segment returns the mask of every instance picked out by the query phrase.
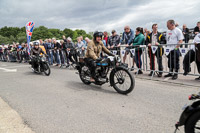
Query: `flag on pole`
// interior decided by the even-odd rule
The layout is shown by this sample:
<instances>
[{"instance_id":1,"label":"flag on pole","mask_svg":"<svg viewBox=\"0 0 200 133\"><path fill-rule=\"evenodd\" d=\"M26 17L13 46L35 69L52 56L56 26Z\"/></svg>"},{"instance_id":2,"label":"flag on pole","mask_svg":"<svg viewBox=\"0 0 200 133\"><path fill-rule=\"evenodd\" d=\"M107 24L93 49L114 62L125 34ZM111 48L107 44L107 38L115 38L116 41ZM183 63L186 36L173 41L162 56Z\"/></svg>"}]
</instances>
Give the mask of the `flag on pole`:
<instances>
[{"instance_id":1,"label":"flag on pole","mask_svg":"<svg viewBox=\"0 0 200 133\"><path fill-rule=\"evenodd\" d=\"M26 26L26 33L27 37L28 51L29 56L30 54L30 48L31 50L30 43L32 34L35 23L32 21L31 21L27 23Z\"/></svg>"}]
</instances>

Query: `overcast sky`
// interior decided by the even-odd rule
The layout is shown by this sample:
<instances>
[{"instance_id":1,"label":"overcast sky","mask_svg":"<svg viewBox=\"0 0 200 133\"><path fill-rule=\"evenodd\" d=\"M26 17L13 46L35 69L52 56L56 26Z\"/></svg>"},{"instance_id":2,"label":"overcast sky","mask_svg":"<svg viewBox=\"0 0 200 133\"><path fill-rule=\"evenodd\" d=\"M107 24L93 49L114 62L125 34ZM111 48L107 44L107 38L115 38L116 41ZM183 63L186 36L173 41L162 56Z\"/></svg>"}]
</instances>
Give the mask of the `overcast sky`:
<instances>
[{"instance_id":1,"label":"overcast sky","mask_svg":"<svg viewBox=\"0 0 200 133\"><path fill-rule=\"evenodd\" d=\"M122 32L125 25L130 25L132 29L134 29L139 26L150 29L153 23L157 23L160 31L166 30L166 21L169 19L173 19L178 22L181 28L184 23L189 27L192 28L196 26L197 21L200 21L200 0L135 0L0 0L0 27L9 26L20 27L25 26L26 23L31 20L35 22L36 27L43 25L49 28L58 28L62 30L65 28L78 29L83 29L88 32L97 30L106 31L110 32L113 28L117 30L117 32Z\"/></svg>"}]
</instances>

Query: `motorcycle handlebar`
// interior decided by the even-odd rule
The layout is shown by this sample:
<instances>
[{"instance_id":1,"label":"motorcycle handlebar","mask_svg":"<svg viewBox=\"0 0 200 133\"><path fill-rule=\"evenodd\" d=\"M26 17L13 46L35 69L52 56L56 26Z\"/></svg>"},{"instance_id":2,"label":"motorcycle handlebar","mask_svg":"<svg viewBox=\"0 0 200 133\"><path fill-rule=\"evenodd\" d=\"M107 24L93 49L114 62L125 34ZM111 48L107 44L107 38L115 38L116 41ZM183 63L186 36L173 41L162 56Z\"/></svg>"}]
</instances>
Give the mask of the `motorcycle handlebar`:
<instances>
[{"instance_id":1,"label":"motorcycle handlebar","mask_svg":"<svg viewBox=\"0 0 200 133\"><path fill-rule=\"evenodd\" d=\"M189 96L189 100L193 100L200 99L200 94L193 94Z\"/></svg>"}]
</instances>

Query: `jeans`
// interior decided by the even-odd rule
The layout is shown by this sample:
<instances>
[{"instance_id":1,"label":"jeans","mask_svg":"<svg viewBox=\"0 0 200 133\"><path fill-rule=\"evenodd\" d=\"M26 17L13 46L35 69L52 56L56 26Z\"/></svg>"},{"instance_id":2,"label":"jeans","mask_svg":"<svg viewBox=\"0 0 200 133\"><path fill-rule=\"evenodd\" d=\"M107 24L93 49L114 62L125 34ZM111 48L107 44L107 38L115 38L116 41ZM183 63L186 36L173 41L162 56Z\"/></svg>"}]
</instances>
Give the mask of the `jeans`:
<instances>
[{"instance_id":1,"label":"jeans","mask_svg":"<svg viewBox=\"0 0 200 133\"><path fill-rule=\"evenodd\" d=\"M65 51L61 50L60 52L61 62L63 64L65 64L65 55L64 57Z\"/></svg>"},{"instance_id":2,"label":"jeans","mask_svg":"<svg viewBox=\"0 0 200 133\"><path fill-rule=\"evenodd\" d=\"M60 66L61 62L60 55L60 51L58 50L56 50L56 60L57 64L59 64Z\"/></svg>"},{"instance_id":3,"label":"jeans","mask_svg":"<svg viewBox=\"0 0 200 133\"><path fill-rule=\"evenodd\" d=\"M137 50L135 53L135 61L138 68L141 68L142 66L142 59L141 61L142 50Z\"/></svg>"},{"instance_id":4,"label":"jeans","mask_svg":"<svg viewBox=\"0 0 200 133\"><path fill-rule=\"evenodd\" d=\"M53 55L52 50L48 50L47 52L48 56L48 61L50 65L53 65Z\"/></svg>"}]
</instances>

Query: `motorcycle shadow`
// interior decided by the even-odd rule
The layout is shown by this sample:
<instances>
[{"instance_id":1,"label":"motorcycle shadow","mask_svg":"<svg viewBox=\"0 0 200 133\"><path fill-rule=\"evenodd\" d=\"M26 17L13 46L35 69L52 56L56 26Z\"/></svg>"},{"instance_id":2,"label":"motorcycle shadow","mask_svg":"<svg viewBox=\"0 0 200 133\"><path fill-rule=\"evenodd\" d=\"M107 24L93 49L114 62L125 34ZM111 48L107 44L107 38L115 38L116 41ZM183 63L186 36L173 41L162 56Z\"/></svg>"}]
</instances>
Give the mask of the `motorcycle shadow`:
<instances>
[{"instance_id":1,"label":"motorcycle shadow","mask_svg":"<svg viewBox=\"0 0 200 133\"><path fill-rule=\"evenodd\" d=\"M76 81L78 82L74 81L69 81L71 82L67 82L66 86L74 86L69 88L80 91L94 91L101 92L109 94L114 94L118 95L117 91L116 93L115 90L111 87L110 86L110 90L106 89L102 89L106 87L107 89L107 86L105 85L100 86L92 84L90 85L86 85L81 82L80 80L80 82Z\"/></svg>"},{"instance_id":2,"label":"motorcycle shadow","mask_svg":"<svg viewBox=\"0 0 200 133\"><path fill-rule=\"evenodd\" d=\"M24 72L24 75L32 75L45 76L43 73L37 73L29 71L30 72Z\"/></svg>"}]
</instances>

